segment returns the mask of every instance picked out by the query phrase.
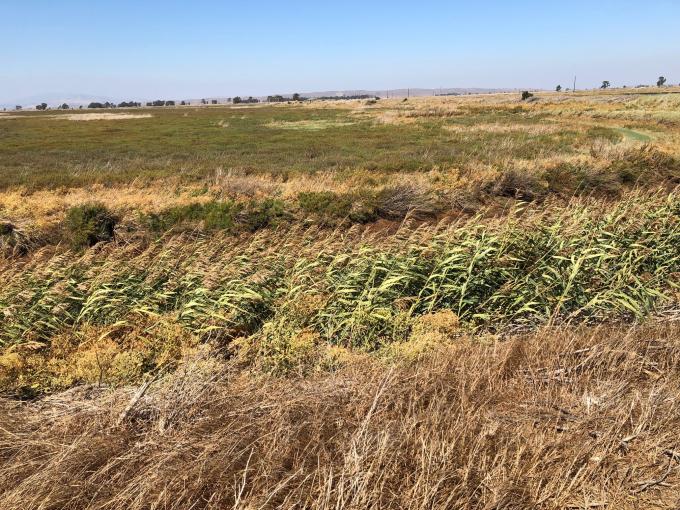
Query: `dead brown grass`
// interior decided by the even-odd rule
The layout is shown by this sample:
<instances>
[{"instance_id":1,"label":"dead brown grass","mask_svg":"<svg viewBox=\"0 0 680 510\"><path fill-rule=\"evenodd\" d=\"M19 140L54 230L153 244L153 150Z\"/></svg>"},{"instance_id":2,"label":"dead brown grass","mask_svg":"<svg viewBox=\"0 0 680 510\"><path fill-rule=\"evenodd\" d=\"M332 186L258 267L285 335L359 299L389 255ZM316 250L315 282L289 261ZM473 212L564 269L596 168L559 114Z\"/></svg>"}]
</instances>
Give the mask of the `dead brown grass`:
<instances>
[{"instance_id":1,"label":"dead brown grass","mask_svg":"<svg viewBox=\"0 0 680 510\"><path fill-rule=\"evenodd\" d=\"M677 432L680 422L680 323L667 320L631 328L604 326L593 329L550 330L502 341L495 337L460 339L418 360L390 366L356 354L337 371L301 379L272 379L243 373L231 362L219 362L213 356L188 361L173 375L154 381L144 396L133 388L115 391L85 386L29 404L0 400L0 508L10 509L363 508L454 508L515 509L538 508L677 508L680 501L680 447Z\"/></svg>"}]
</instances>

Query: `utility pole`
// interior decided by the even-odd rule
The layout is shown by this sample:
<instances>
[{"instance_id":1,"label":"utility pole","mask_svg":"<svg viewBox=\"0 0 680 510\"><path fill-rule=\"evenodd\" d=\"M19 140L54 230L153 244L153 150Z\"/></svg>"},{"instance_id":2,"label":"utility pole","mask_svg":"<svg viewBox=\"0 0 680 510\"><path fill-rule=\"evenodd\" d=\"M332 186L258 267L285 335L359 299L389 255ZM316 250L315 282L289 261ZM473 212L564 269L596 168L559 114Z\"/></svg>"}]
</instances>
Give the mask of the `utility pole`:
<instances>
[{"instance_id":1,"label":"utility pole","mask_svg":"<svg viewBox=\"0 0 680 510\"><path fill-rule=\"evenodd\" d=\"M576 90L576 77L575 75L574 79L573 92L577 91Z\"/></svg>"}]
</instances>

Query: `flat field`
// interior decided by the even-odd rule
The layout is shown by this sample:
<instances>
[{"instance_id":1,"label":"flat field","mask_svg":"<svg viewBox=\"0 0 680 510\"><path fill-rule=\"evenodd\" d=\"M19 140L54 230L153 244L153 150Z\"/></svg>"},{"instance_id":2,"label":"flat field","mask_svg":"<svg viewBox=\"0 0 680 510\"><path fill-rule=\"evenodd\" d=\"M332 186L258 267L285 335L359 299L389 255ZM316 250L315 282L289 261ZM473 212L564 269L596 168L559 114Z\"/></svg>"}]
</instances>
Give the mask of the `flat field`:
<instances>
[{"instance_id":1,"label":"flat field","mask_svg":"<svg viewBox=\"0 0 680 510\"><path fill-rule=\"evenodd\" d=\"M530 102L510 94L358 101L312 101L290 104L0 113L0 508L647 508L676 508L680 499L680 447L677 443L680 365L680 89L664 88L538 94Z\"/></svg>"}]
</instances>

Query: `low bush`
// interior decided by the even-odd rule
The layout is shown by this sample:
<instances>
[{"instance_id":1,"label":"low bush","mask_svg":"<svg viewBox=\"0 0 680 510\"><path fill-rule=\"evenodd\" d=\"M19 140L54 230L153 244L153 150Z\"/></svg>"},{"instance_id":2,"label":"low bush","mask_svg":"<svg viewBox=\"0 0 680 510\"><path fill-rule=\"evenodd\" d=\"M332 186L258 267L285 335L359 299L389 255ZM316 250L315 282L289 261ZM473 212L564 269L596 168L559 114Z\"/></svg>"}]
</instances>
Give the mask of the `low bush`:
<instances>
[{"instance_id":1,"label":"low bush","mask_svg":"<svg viewBox=\"0 0 680 510\"><path fill-rule=\"evenodd\" d=\"M612 162L608 169L622 184L636 184L640 183L646 185L660 183L664 181L680 182L680 161L673 157L649 145L645 145L640 148L628 151L624 156Z\"/></svg>"},{"instance_id":2,"label":"low bush","mask_svg":"<svg viewBox=\"0 0 680 510\"><path fill-rule=\"evenodd\" d=\"M14 232L15 228L13 224L9 222L0 222L0 236L8 236L12 234Z\"/></svg>"},{"instance_id":3,"label":"low bush","mask_svg":"<svg viewBox=\"0 0 680 510\"><path fill-rule=\"evenodd\" d=\"M68 240L73 247L78 249L93 246L98 243L111 241L114 237L114 232L118 219L106 206L100 203L89 203L70 208L67 213L66 218L66 225Z\"/></svg>"},{"instance_id":4,"label":"low bush","mask_svg":"<svg viewBox=\"0 0 680 510\"><path fill-rule=\"evenodd\" d=\"M152 231L163 232L182 226L190 226L194 227L200 224L205 230L224 230L232 232L246 231L253 232L275 223L286 215L284 203L279 200L270 198L262 200L252 200L248 202L237 202L230 200L191 204L169 208L159 213L149 214L144 218L144 222Z\"/></svg>"},{"instance_id":5,"label":"low bush","mask_svg":"<svg viewBox=\"0 0 680 510\"><path fill-rule=\"evenodd\" d=\"M329 191L299 193L298 200L301 210L324 223L334 224L341 220L345 219L353 223L369 223L380 218L395 220L403 219L407 214L411 213L421 217L432 216L437 212L438 208L434 197L411 186L395 186L376 191L367 191L350 194L341 194Z\"/></svg>"},{"instance_id":6,"label":"low bush","mask_svg":"<svg viewBox=\"0 0 680 510\"><path fill-rule=\"evenodd\" d=\"M513 170L504 171L499 177L487 182L483 187L484 191L494 196L513 198L528 202L541 199L545 197L548 191L546 182L539 177L541 176L528 171L511 169Z\"/></svg>"},{"instance_id":7,"label":"low bush","mask_svg":"<svg viewBox=\"0 0 680 510\"><path fill-rule=\"evenodd\" d=\"M250 232L254 232L261 229L275 224L281 219L287 216L285 205L282 201L277 199L268 198L263 200L253 200L249 202L241 208L237 216L237 222L239 228Z\"/></svg>"},{"instance_id":8,"label":"low bush","mask_svg":"<svg viewBox=\"0 0 680 510\"><path fill-rule=\"evenodd\" d=\"M438 210L435 198L431 195L413 186L405 185L385 188L377 194L375 202L376 214L383 218L397 220L404 218L407 214L411 213L418 217L434 216Z\"/></svg>"},{"instance_id":9,"label":"low bush","mask_svg":"<svg viewBox=\"0 0 680 510\"><path fill-rule=\"evenodd\" d=\"M298 203L301 210L305 213L319 217L338 219L347 217L351 212L353 200L349 195L345 194L342 195L331 191L322 191L318 192L312 191L310 192L301 192L298 196Z\"/></svg>"}]
</instances>

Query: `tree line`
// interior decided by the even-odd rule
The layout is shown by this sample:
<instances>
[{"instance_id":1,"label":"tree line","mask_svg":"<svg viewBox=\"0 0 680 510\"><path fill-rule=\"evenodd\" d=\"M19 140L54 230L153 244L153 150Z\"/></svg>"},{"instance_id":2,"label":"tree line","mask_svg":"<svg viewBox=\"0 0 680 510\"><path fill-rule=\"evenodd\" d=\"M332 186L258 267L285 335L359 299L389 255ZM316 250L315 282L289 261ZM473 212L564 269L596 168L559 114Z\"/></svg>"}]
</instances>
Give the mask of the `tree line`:
<instances>
[{"instance_id":1,"label":"tree line","mask_svg":"<svg viewBox=\"0 0 680 510\"><path fill-rule=\"evenodd\" d=\"M142 106L142 102L128 101L124 101L117 104L112 102L92 102L87 105L87 109L129 108ZM305 101L309 99L301 96L299 93L295 93L290 98L280 95L271 95L266 97L266 102L271 103L276 103L292 101ZM380 99L366 94L361 95L327 96L322 96L315 99L319 100ZM260 103L260 99L250 96L247 98L237 97L225 99L227 103L240 104L245 104ZM144 103L148 107L176 106L176 102L173 100L157 100ZM200 102L204 106L210 104L215 105L219 104L217 99L201 99ZM661 75L655 84L660 88L665 86L667 82L667 78ZM35 110L44 111L49 108L47 103L43 102L35 106ZM605 90L612 87L610 80L604 80L599 88ZM522 91L522 100L527 100L534 96L529 91ZM64 110L73 109L66 102L56 108ZM560 85L556 85L555 92L561 92L564 88ZM190 105L191 103L183 100L179 103L182 106ZM15 108L17 111L23 109L19 104ZM639 85L635 88L647 87L649 85ZM82 109L83 105L77 108ZM570 91L569 87L565 91Z\"/></svg>"}]
</instances>

